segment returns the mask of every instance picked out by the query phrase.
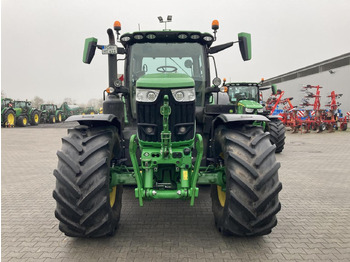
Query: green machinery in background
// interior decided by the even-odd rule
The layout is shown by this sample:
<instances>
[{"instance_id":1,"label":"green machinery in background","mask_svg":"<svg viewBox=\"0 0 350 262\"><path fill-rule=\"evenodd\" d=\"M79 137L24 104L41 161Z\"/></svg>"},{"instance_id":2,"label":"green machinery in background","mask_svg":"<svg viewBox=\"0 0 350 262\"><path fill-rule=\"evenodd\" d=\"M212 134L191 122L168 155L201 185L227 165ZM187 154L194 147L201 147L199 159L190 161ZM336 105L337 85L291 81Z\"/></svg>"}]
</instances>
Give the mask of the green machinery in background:
<instances>
[{"instance_id":1,"label":"green machinery in background","mask_svg":"<svg viewBox=\"0 0 350 262\"><path fill-rule=\"evenodd\" d=\"M15 110L16 114L16 126L23 127L27 126L29 124L34 126L39 124L40 120L40 116L41 112L37 109L33 107L32 106L30 101L14 101L13 104L13 109Z\"/></svg>"},{"instance_id":2,"label":"green machinery in background","mask_svg":"<svg viewBox=\"0 0 350 262\"><path fill-rule=\"evenodd\" d=\"M263 123L264 130L270 132L270 139L271 143L276 145L276 153L279 153L283 151L285 142L285 128L282 122L277 115L270 115L270 112L266 110L260 99L260 92L263 90L271 89L274 94L277 92L275 84L270 87L261 87L262 82L258 83L254 82L237 82L227 83L223 83L222 91L227 93L229 101L228 103L232 103L235 107L236 114L260 114L266 116L270 121ZM227 97L219 97L219 102L227 102Z\"/></svg>"},{"instance_id":3,"label":"green machinery in background","mask_svg":"<svg viewBox=\"0 0 350 262\"><path fill-rule=\"evenodd\" d=\"M13 100L10 98L1 98L1 125L4 126L9 127L13 127L15 126L16 118L16 112L13 108Z\"/></svg>"},{"instance_id":4,"label":"green machinery in background","mask_svg":"<svg viewBox=\"0 0 350 262\"><path fill-rule=\"evenodd\" d=\"M77 115L81 114L82 110L78 105L68 105L68 103L67 102L63 102L61 106L57 109L60 110L62 113L62 121L66 120L69 116Z\"/></svg>"},{"instance_id":5,"label":"green machinery in background","mask_svg":"<svg viewBox=\"0 0 350 262\"><path fill-rule=\"evenodd\" d=\"M115 22L114 28L122 46L117 46L113 30L108 28L109 45L99 45L96 38L88 38L85 42L83 62L90 64L97 48L108 57L109 79L106 98L103 104L103 114L72 116L66 121L78 121L79 125L68 130L68 135L62 139L62 149L57 152L58 166L53 173L57 180L53 196L56 201L55 217L60 221L59 229L67 235L75 237L99 237L113 234L118 224L121 211L123 184L135 185L135 196L141 207L146 201L162 199L177 199L186 200L193 206L199 193L199 185L211 185L212 208L216 226L223 234L242 236L255 236L269 234L277 222L276 215L282 207L277 197L282 187L277 176L280 165L275 159L275 146L270 143L269 136L258 123L269 121L264 115L250 114L236 114L236 107L232 104L213 103L213 97L219 93L221 81L217 76L215 62L214 67L215 76L211 76L209 59L214 59L213 55L238 43L243 60L251 60L251 39L249 33L239 33L237 41L213 46L219 25L215 19L212 25L213 34L190 31L140 31L120 35L120 22ZM124 61L124 84L117 76L117 55Z\"/></svg>"},{"instance_id":6,"label":"green machinery in background","mask_svg":"<svg viewBox=\"0 0 350 262\"><path fill-rule=\"evenodd\" d=\"M57 105L53 104L44 104L40 105L41 114L40 121L42 123L51 123L62 122L63 120L63 111L58 108Z\"/></svg>"}]
</instances>

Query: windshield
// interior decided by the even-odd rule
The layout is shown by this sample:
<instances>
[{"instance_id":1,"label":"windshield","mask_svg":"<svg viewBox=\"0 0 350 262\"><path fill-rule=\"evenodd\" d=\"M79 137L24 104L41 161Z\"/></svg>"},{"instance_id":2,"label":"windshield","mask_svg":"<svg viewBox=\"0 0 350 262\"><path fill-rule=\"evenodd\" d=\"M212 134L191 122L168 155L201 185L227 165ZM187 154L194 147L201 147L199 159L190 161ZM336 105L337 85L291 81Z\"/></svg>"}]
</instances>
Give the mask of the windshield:
<instances>
[{"instance_id":1,"label":"windshield","mask_svg":"<svg viewBox=\"0 0 350 262\"><path fill-rule=\"evenodd\" d=\"M132 89L131 93L134 99L136 84L137 80L144 75L150 74L167 72L170 73L179 73L188 75L195 81L196 95L196 103L200 106L205 86L205 82L204 51L203 46L197 43L137 43L132 45L129 60L129 85ZM134 114L136 110L134 105L132 105Z\"/></svg>"},{"instance_id":2,"label":"windshield","mask_svg":"<svg viewBox=\"0 0 350 262\"><path fill-rule=\"evenodd\" d=\"M43 105L42 108L42 110L53 110L53 108L54 110L53 105Z\"/></svg>"},{"instance_id":3,"label":"windshield","mask_svg":"<svg viewBox=\"0 0 350 262\"><path fill-rule=\"evenodd\" d=\"M256 86L229 86L228 94L229 94L230 101L235 104L239 102L241 100L253 100L257 102L259 102L259 98L258 87Z\"/></svg>"},{"instance_id":4,"label":"windshield","mask_svg":"<svg viewBox=\"0 0 350 262\"><path fill-rule=\"evenodd\" d=\"M26 102L24 101L16 101L15 104L15 108L24 108L26 106Z\"/></svg>"}]
</instances>

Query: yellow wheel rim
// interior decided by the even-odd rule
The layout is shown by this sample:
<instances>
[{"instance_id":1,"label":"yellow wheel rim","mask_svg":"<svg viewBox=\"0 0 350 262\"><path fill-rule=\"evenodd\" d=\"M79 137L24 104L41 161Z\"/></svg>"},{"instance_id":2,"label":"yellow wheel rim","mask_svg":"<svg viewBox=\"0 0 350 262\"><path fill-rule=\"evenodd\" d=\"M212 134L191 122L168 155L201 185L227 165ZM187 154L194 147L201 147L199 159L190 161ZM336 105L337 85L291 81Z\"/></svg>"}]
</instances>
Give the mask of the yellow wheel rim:
<instances>
[{"instance_id":1,"label":"yellow wheel rim","mask_svg":"<svg viewBox=\"0 0 350 262\"><path fill-rule=\"evenodd\" d=\"M94 115L96 113L92 112L91 111L90 115Z\"/></svg>"},{"instance_id":2,"label":"yellow wheel rim","mask_svg":"<svg viewBox=\"0 0 350 262\"><path fill-rule=\"evenodd\" d=\"M12 113L8 115L7 119L8 125L9 125L13 126L15 121L15 118L13 114Z\"/></svg>"},{"instance_id":3,"label":"yellow wheel rim","mask_svg":"<svg viewBox=\"0 0 350 262\"><path fill-rule=\"evenodd\" d=\"M27 124L27 118L23 118L23 125L26 126Z\"/></svg>"},{"instance_id":4,"label":"yellow wheel rim","mask_svg":"<svg viewBox=\"0 0 350 262\"><path fill-rule=\"evenodd\" d=\"M62 117L60 113L58 117L59 122L63 121L62 120Z\"/></svg>"},{"instance_id":5,"label":"yellow wheel rim","mask_svg":"<svg viewBox=\"0 0 350 262\"><path fill-rule=\"evenodd\" d=\"M53 123L57 122L56 121L56 118L54 116L53 118Z\"/></svg>"},{"instance_id":6,"label":"yellow wheel rim","mask_svg":"<svg viewBox=\"0 0 350 262\"><path fill-rule=\"evenodd\" d=\"M34 118L34 122L37 123L39 122L39 115L37 114L35 114Z\"/></svg>"},{"instance_id":7,"label":"yellow wheel rim","mask_svg":"<svg viewBox=\"0 0 350 262\"><path fill-rule=\"evenodd\" d=\"M226 196L226 192L222 191L222 187L218 185L217 184L217 188L218 198L221 205L223 207L225 206Z\"/></svg>"},{"instance_id":8,"label":"yellow wheel rim","mask_svg":"<svg viewBox=\"0 0 350 262\"><path fill-rule=\"evenodd\" d=\"M112 191L110 193L110 206L113 207L115 203L116 195L116 191L117 187L115 185L112 189Z\"/></svg>"}]
</instances>

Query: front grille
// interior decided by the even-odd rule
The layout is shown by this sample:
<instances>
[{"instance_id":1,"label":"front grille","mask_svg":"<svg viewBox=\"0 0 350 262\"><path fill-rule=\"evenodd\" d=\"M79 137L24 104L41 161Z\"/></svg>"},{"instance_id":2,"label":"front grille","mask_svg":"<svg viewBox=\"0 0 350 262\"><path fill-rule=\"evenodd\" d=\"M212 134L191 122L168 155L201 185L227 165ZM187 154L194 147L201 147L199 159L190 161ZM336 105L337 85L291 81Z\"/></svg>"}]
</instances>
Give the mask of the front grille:
<instances>
[{"instance_id":1,"label":"front grille","mask_svg":"<svg viewBox=\"0 0 350 262\"><path fill-rule=\"evenodd\" d=\"M152 103L137 102L137 118L139 139L144 141L153 142L161 142L161 133L163 129L163 117L160 113L160 108L164 103L163 99L164 95L168 95L169 99L169 104L171 108L171 113L169 117L169 129L172 135L171 140L175 142L189 140L194 137L195 107L195 101L187 102L176 102L171 93L171 89L162 89L156 101ZM180 133L181 127L185 127L185 133ZM152 128L153 132L147 132Z\"/></svg>"}]
</instances>

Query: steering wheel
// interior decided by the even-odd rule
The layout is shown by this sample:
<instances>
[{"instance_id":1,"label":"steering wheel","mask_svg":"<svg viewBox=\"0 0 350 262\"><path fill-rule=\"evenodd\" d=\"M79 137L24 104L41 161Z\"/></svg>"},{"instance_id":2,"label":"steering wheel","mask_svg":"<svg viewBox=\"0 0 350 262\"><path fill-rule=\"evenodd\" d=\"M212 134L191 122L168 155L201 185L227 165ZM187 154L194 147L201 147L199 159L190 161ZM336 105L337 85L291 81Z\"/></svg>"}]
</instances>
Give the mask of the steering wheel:
<instances>
[{"instance_id":1,"label":"steering wheel","mask_svg":"<svg viewBox=\"0 0 350 262\"><path fill-rule=\"evenodd\" d=\"M158 72L164 73L168 73L175 72L177 71L177 67L173 66L159 66L157 69Z\"/></svg>"}]
</instances>

